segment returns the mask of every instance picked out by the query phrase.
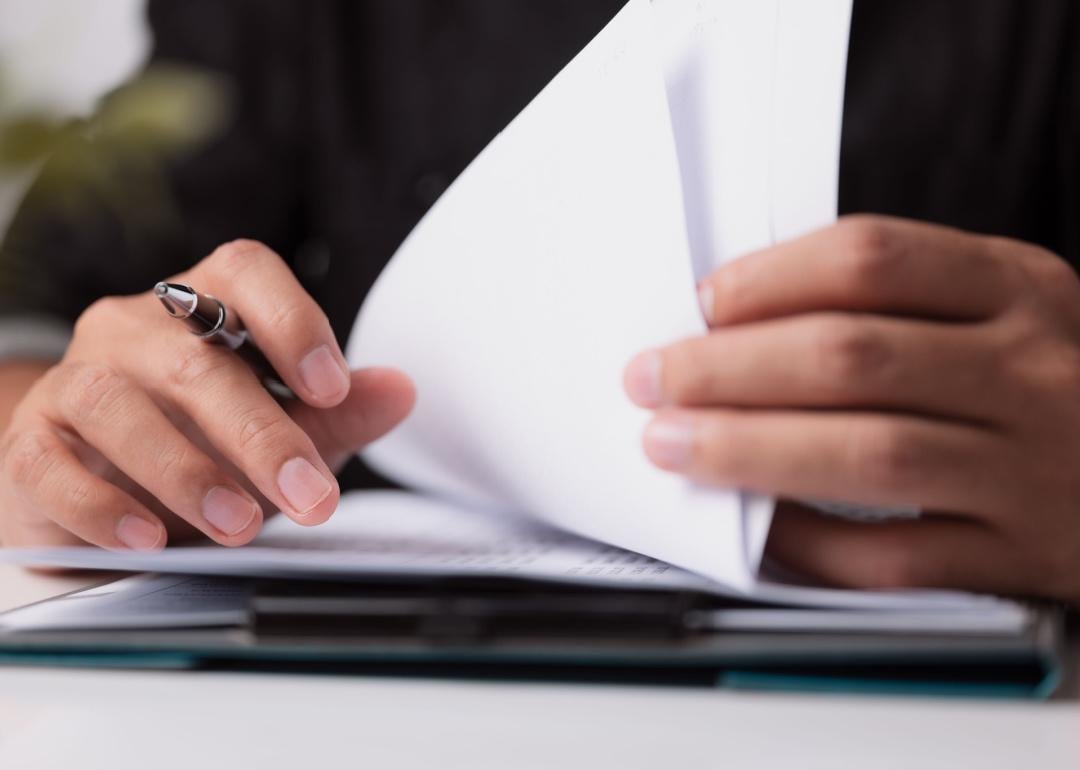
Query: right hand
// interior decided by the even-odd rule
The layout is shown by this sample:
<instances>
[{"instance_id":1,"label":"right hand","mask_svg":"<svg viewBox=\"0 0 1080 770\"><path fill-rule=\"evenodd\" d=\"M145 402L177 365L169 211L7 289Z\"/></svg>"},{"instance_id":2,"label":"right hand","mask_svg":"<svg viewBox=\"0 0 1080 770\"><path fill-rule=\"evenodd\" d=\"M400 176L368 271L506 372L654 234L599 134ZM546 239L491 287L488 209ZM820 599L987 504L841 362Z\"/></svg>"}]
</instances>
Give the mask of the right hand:
<instances>
[{"instance_id":1,"label":"right hand","mask_svg":"<svg viewBox=\"0 0 1080 770\"><path fill-rule=\"evenodd\" d=\"M280 510L302 526L326 522L337 506L339 491L333 472L357 449L388 431L405 417L415 400L412 384L402 373L384 368L350 372L325 316L276 253L253 241L228 243L175 280L228 300L257 344L298 399L284 407L273 399L242 360L224 347L205 344L168 316L151 293L102 299L82 313L64 360L46 372L23 397L0 441L0 542L7 546L45 546L89 543L109 549L151 551L163 548L169 536L201 533L222 545L247 544L260 530L264 514Z\"/></svg>"}]
</instances>

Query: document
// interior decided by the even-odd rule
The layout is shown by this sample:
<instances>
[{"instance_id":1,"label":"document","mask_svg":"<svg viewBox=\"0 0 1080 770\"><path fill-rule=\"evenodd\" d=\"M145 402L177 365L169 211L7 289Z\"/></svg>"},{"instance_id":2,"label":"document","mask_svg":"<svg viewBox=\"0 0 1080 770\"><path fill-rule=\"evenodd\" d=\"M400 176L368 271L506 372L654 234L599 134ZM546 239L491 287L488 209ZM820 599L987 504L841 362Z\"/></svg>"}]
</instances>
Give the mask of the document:
<instances>
[{"instance_id":1,"label":"document","mask_svg":"<svg viewBox=\"0 0 1080 770\"><path fill-rule=\"evenodd\" d=\"M606 543L588 539L508 511L484 510L404 491L359 491L346 494L333 518L317 528L300 528L282 515L270 520L252 545L233 549L212 545L172 547L161 553L110 552L96 548L0 549L0 563L30 563L81 568L242 577L312 578L354 580L382 576L499 576L600 585L700 591L714 595L782 605L891 612L908 611L980 614L1011 617L1021 610L1015 603L991 597L944 591L849 591L787 584L760 577L742 590L653 558ZM201 584L197 582L158 594L148 585L143 609L153 616L156 600L168 600L175 608Z\"/></svg>"},{"instance_id":2,"label":"document","mask_svg":"<svg viewBox=\"0 0 1080 770\"><path fill-rule=\"evenodd\" d=\"M213 576L141 574L0 614L0 634L80 631L171 630L244 626L249 621L254 582ZM1030 610L1007 603L979 603L935 608L892 607L890 611L869 612L857 609L730 608L698 610L690 620L694 627L722 631L779 631L793 633L916 633L965 634L1020 633L1031 620Z\"/></svg>"}]
</instances>

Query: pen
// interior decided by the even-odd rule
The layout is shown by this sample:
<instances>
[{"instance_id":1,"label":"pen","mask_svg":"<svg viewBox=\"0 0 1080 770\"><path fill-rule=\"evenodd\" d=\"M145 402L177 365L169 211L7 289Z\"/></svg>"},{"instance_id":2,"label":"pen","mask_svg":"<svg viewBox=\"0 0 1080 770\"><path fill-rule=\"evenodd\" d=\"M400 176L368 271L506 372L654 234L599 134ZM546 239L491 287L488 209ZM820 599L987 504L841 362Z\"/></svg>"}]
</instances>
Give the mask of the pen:
<instances>
[{"instance_id":1,"label":"pen","mask_svg":"<svg viewBox=\"0 0 1080 770\"><path fill-rule=\"evenodd\" d=\"M296 396L278 377L269 362L253 343L238 316L230 311L222 302L211 296L198 293L192 287L182 284L159 282L154 289L154 294L171 316L183 322L192 333L208 343L225 345L239 355L253 369L265 388L278 399L292 399Z\"/></svg>"}]
</instances>

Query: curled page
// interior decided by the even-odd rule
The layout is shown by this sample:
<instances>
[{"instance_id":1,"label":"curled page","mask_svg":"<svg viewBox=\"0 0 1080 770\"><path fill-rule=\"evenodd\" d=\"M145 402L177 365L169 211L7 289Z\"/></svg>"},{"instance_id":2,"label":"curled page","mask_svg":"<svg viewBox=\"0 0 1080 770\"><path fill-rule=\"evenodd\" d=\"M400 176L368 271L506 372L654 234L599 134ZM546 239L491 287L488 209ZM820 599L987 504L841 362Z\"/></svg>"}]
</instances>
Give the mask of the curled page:
<instances>
[{"instance_id":1,"label":"curled page","mask_svg":"<svg viewBox=\"0 0 1080 770\"><path fill-rule=\"evenodd\" d=\"M639 444L647 415L630 404L621 388L622 367L640 350L706 331L696 301L679 169L663 74L654 41L653 16L646 0L632 0L613 20L470 165L403 244L365 302L350 340L348 355L351 365L393 365L407 371L418 383L418 404L406 423L369 449L365 457L383 472L409 486L474 506L522 514L698 572L732 587L749 586L740 500L737 492L699 489L648 464Z\"/></svg>"},{"instance_id":2,"label":"curled page","mask_svg":"<svg viewBox=\"0 0 1080 770\"><path fill-rule=\"evenodd\" d=\"M836 218L843 98L852 0L653 0L651 4L662 58L681 173L692 263L698 279L742 255L828 224ZM771 522L773 501L764 495L745 493L742 501L747 559L752 571L757 571Z\"/></svg>"}]
</instances>

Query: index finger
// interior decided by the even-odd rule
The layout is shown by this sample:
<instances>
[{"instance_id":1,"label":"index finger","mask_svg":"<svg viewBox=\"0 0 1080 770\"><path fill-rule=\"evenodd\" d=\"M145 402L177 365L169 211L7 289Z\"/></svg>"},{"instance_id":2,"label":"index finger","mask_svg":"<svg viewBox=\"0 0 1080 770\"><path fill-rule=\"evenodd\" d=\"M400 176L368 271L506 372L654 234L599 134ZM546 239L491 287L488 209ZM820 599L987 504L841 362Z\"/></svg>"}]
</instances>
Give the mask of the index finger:
<instances>
[{"instance_id":1,"label":"index finger","mask_svg":"<svg viewBox=\"0 0 1080 770\"><path fill-rule=\"evenodd\" d=\"M191 280L198 283L196 288L214 295L239 315L253 340L288 386L305 402L313 406L325 408L339 405L347 396L350 386L349 369L324 312L303 288L285 262L271 249L256 241L238 240L223 245L193 270Z\"/></svg>"},{"instance_id":2,"label":"index finger","mask_svg":"<svg viewBox=\"0 0 1080 770\"><path fill-rule=\"evenodd\" d=\"M945 227L887 217L855 216L797 239L755 252L720 268L698 284L703 313L710 326L723 326L820 311L872 312L948 320L980 320L996 315L1012 301L1018 268L999 255L994 240Z\"/></svg>"}]
</instances>

